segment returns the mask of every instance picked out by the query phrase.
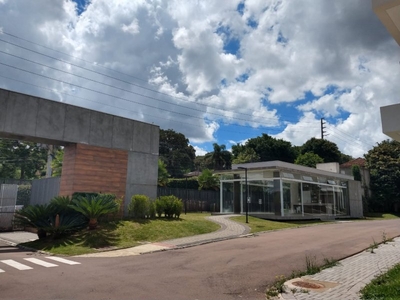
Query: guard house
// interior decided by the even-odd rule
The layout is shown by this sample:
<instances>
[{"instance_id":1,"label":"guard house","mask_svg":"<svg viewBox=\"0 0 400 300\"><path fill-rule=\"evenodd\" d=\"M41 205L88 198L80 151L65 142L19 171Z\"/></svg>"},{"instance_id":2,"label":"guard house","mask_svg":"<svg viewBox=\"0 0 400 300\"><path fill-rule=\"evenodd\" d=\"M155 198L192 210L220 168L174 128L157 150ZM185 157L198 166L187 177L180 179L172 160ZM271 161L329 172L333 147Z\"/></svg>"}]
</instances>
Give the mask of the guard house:
<instances>
[{"instance_id":1,"label":"guard house","mask_svg":"<svg viewBox=\"0 0 400 300\"><path fill-rule=\"evenodd\" d=\"M266 219L275 219L280 220L291 219L352 218L359 218L363 217L361 193L361 184L351 176L339 173L338 163L319 164L318 169L288 163L280 161L268 161L233 165L231 170L220 171L216 172L220 177L220 201L221 213L246 213L246 182L248 187L248 214Z\"/></svg>"}]
</instances>

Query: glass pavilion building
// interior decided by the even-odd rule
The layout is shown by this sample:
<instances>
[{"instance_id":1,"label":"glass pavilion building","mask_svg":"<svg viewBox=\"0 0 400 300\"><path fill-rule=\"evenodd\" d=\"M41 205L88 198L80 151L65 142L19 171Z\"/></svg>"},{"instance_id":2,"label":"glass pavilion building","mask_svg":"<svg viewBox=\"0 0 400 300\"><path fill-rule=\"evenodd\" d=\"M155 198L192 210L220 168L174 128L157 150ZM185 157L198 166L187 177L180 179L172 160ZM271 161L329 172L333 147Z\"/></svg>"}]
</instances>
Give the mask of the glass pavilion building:
<instances>
[{"instance_id":1,"label":"glass pavilion building","mask_svg":"<svg viewBox=\"0 0 400 300\"><path fill-rule=\"evenodd\" d=\"M233 165L231 170L215 172L220 176L220 213L246 213L246 204L248 204L248 214L268 219L301 219L353 217L362 217L361 185L350 176L335 172L301 166L279 161L252 163ZM322 164L324 168L333 164ZM246 182L248 187L246 192Z\"/></svg>"}]
</instances>

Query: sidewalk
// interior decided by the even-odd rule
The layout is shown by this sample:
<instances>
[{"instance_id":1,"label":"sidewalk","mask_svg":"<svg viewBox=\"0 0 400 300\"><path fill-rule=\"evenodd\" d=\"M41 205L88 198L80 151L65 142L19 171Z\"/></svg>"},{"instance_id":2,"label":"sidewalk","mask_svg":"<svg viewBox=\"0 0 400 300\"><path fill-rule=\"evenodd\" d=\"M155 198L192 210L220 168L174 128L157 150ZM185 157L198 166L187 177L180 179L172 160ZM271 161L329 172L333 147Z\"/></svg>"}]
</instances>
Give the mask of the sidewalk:
<instances>
[{"instance_id":1,"label":"sidewalk","mask_svg":"<svg viewBox=\"0 0 400 300\"><path fill-rule=\"evenodd\" d=\"M280 299L289 300L360 300L358 293L362 288L378 275L384 273L389 269L400 262L400 238L396 238L391 242L381 245L371 253L370 249L343 260L336 266L326 269L321 272L311 276L305 276L300 279L298 278L285 283L286 293L280 295ZM299 287L291 284L297 281L309 282L317 285L321 284L327 288L322 287L315 289L310 289L308 293L301 292ZM297 289L299 292L291 293L292 289Z\"/></svg>"},{"instance_id":2,"label":"sidewalk","mask_svg":"<svg viewBox=\"0 0 400 300\"><path fill-rule=\"evenodd\" d=\"M221 225L221 229L215 232L199 235L163 241L156 243L151 243L129 248L111 251L89 254L80 255L79 257L114 257L138 255L157 251L161 251L192 246L238 237L246 234L250 232L250 228L241 224L230 220L229 218L237 215L220 215L216 216L209 216L208 219Z\"/></svg>"}]
</instances>

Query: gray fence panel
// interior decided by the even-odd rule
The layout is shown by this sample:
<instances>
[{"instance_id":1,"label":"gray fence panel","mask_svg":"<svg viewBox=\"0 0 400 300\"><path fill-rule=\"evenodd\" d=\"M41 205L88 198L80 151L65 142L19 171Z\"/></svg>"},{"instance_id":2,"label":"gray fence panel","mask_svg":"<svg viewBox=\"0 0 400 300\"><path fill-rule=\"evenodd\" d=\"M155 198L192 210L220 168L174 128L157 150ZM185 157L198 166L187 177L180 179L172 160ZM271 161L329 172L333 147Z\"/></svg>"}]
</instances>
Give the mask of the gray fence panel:
<instances>
[{"instance_id":1,"label":"gray fence panel","mask_svg":"<svg viewBox=\"0 0 400 300\"><path fill-rule=\"evenodd\" d=\"M32 181L32 186L30 202L31 205L42 204L48 204L51 199L59 195L60 185L60 177L53 177L49 178L39 179Z\"/></svg>"},{"instance_id":2,"label":"gray fence panel","mask_svg":"<svg viewBox=\"0 0 400 300\"><path fill-rule=\"evenodd\" d=\"M2 184L0 187L0 230L11 230L13 227L13 221L14 213L16 208L16 204L18 189L18 185L12 184Z\"/></svg>"},{"instance_id":3,"label":"gray fence panel","mask_svg":"<svg viewBox=\"0 0 400 300\"><path fill-rule=\"evenodd\" d=\"M204 211L219 212L220 200L220 195L219 191L212 191L196 190L188 189L172 188L168 188L158 187L158 196L164 196L173 195L181 199L185 203L187 211Z\"/></svg>"},{"instance_id":4,"label":"gray fence panel","mask_svg":"<svg viewBox=\"0 0 400 300\"><path fill-rule=\"evenodd\" d=\"M32 181L33 180L17 179L12 179L0 178L0 184L9 184L26 185L30 185Z\"/></svg>"}]
</instances>

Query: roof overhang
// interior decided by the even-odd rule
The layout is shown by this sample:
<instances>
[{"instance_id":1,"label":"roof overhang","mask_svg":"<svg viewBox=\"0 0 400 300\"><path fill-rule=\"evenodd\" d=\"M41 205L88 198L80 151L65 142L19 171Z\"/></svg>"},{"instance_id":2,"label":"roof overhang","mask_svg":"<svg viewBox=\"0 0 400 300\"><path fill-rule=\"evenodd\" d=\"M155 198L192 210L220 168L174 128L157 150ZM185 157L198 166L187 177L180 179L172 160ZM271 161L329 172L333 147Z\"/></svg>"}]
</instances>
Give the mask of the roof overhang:
<instances>
[{"instance_id":1,"label":"roof overhang","mask_svg":"<svg viewBox=\"0 0 400 300\"><path fill-rule=\"evenodd\" d=\"M337 178L343 180L354 180L353 176L322 170L317 169L289 163L280 161L269 161L265 162L250 163L240 164L233 164L231 170L225 170L215 171L214 174L218 175L239 174L243 174L244 170L239 168L244 168L248 170L248 172L257 172L271 170L284 171L296 173L307 174L313 176L324 176L333 178Z\"/></svg>"},{"instance_id":2,"label":"roof overhang","mask_svg":"<svg viewBox=\"0 0 400 300\"><path fill-rule=\"evenodd\" d=\"M372 6L375 13L395 40L400 46L400 0L372 0Z\"/></svg>"},{"instance_id":3,"label":"roof overhang","mask_svg":"<svg viewBox=\"0 0 400 300\"><path fill-rule=\"evenodd\" d=\"M392 105L386 106L380 108L382 125L382 129L383 133L387 135L393 139L397 141L400 141L400 124L399 120L400 112L400 104L396 104Z\"/></svg>"}]
</instances>

